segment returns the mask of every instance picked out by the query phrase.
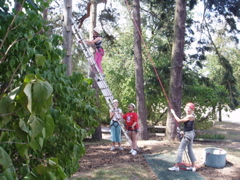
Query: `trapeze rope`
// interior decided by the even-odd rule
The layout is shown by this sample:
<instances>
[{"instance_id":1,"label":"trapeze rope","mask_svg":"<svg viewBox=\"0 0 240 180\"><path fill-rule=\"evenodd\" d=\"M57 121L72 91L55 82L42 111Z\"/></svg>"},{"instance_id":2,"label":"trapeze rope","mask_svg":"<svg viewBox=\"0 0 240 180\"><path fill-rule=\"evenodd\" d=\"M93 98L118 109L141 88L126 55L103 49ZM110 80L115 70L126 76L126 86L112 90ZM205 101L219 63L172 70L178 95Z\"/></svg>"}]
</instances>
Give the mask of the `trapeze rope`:
<instances>
[{"instance_id":1,"label":"trapeze rope","mask_svg":"<svg viewBox=\"0 0 240 180\"><path fill-rule=\"evenodd\" d=\"M148 48L143 38L140 30L136 22L136 21L132 15L133 23L134 21L134 26L135 26L138 32L138 33L140 36L144 46L146 48L148 56L148 58L150 61L152 65L158 80L163 92L168 104L171 110L172 108L172 106L166 93L166 91L160 78L155 66L155 64L152 58ZM129 6L130 8L129 2L128 4L127 0L125 0L125 4L126 3L129 14L131 15L131 12ZM173 119L176 121L177 127L179 127L179 123L175 120L175 118Z\"/></svg>"}]
</instances>

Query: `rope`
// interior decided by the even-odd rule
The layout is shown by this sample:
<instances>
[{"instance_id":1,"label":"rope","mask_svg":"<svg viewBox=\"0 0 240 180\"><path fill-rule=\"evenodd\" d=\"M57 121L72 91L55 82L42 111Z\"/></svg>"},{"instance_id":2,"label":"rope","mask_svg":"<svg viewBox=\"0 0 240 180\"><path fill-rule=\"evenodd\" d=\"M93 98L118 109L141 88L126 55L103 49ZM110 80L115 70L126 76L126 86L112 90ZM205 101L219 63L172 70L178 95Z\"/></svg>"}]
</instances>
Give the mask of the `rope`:
<instances>
[{"instance_id":1,"label":"rope","mask_svg":"<svg viewBox=\"0 0 240 180\"><path fill-rule=\"evenodd\" d=\"M155 64L152 58L149 50L142 36L142 34L136 22L136 21L132 15L132 17L133 21L135 26L137 30L139 35L140 35L141 40L143 43L143 44L147 51L148 58L150 61L152 65L158 80L163 92L166 99L169 107L172 109L172 108L171 104L167 95L164 87L162 82L156 69ZM130 6L127 0L125 0L126 5L130 15L131 15Z\"/></svg>"},{"instance_id":2,"label":"rope","mask_svg":"<svg viewBox=\"0 0 240 180\"><path fill-rule=\"evenodd\" d=\"M133 23L134 21L134 26L135 26L141 38L141 40L143 43L143 44L147 51L148 58L150 61L154 70L158 80L161 88L167 101L169 108L172 109L172 106L168 97L165 89L158 73L156 69L155 64L153 60L149 50L142 36L142 34L136 22L136 21L132 15ZM127 0L125 0L125 2L127 6L128 11L131 17L131 11L129 7L130 7L130 6ZM179 126L178 120L177 122L175 118L174 119L177 126L178 128Z\"/></svg>"}]
</instances>

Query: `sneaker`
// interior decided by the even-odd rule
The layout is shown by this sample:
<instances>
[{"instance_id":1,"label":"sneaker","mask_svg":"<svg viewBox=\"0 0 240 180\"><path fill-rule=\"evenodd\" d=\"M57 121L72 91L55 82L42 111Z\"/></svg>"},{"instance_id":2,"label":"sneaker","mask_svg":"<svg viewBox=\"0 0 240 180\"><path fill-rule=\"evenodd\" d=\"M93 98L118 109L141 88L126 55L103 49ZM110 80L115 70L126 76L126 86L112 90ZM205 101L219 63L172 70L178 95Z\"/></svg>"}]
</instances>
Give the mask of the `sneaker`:
<instances>
[{"instance_id":1,"label":"sneaker","mask_svg":"<svg viewBox=\"0 0 240 180\"><path fill-rule=\"evenodd\" d=\"M168 168L168 170L173 171L179 171L179 167L174 166L170 168Z\"/></svg>"},{"instance_id":2,"label":"sneaker","mask_svg":"<svg viewBox=\"0 0 240 180\"><path fill-rule=\"evenodd\" d=\"M133 150L132 148L129 152L131 155L133 151Z\"/></svg>"},{"instance_id":3,"label":"sneaker","mask_svg":"<svg viewBox=\"0 0 240 180\"><path fill-rule=\"evenodd\" d=\"M111 147L110 150L111 151L115 150L116 148L115 147Z\"/></svg>"},{"instance_id":4,"label":"sneaker","mask_svg":"<svg viewBox=\"0 0 240 180\"><path fill-rule=\"evenodd\" d=\"M133 155L137 155L137 151L135 150L133 150L131 154Z\"/></svg>"},{"instance_id":5,"label":"sneaker","mask_svg":"<svg viewBox=\"0 0 240 180\"><path fill-rule=\"evenodd\" d=\"M120 146L117 148L120 150L124 150L124 148Z\"/></svg>"},{"instance_id":6,"label":"sneaker","mask_svg":"<svg viewBox=\"0 0 240 180\"><path fill-rule=\"evenodd\" d=\"M195 172L196 171L196 167L187 167L186 170Z\"/></svg>"}]
</instances>

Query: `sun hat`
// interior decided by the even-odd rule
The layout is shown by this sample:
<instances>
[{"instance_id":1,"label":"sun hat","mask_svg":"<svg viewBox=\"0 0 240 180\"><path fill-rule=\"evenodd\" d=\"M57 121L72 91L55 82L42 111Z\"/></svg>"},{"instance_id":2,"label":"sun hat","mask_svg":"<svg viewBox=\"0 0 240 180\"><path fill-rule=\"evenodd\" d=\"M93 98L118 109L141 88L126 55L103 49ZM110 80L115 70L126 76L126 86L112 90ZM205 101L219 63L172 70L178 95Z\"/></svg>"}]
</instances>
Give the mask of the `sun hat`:
<instances>
[{"instance_id":1,"label":"sun hat","mask_svg":"<svg viewBox=\"0 0 240 180\"><path fill-rule=\"evenodd\" d=\"M101 29L99 27L95 27L94 30L96 32L99 34L101 34Z\"/></svg>"},{"instance_id":2,"label":"sun hat","mask_svg":"<svg viewBox=\"0 0 240 180\"><path fill-rule=\"evenodd\" d=\"M111 102L113 103L120 102L116 99L115 99Z\"/></svg>"},{"instance_id":3,"label":"sun hat","mask_svg":"<svg viewBox=\"0 0 240 180\"><path fill-rule=\"evenodd\" d=\"M135 104L131 103L129 104L132 105L134 109L136 108Z\"/></svg>"},{"instance_id":4,"label":"sun hat","mask_svg":"<svg viewBox=\"0 0 240 180\"><path fill-rule=\"evenodd\" d=\"M193 111L195 109L195 105L191 102L189 102L185 105L191 108Z\"/></svg>"}]
</instances>

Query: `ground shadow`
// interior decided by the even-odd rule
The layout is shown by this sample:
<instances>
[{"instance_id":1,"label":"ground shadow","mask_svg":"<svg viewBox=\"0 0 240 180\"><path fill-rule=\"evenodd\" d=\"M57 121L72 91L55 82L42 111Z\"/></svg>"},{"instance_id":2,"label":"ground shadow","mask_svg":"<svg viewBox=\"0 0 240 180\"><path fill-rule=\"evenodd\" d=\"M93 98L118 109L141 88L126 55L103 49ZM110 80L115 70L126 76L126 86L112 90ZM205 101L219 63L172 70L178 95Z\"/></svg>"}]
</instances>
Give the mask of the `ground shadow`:
<instances>
[{"instance_id":1,"label":"ground shadow","mask_svg":"<svg viewBox=\"0 0 240 180\"><path fill-rule=\"evenodd\" d=\"M204 178L196 172L188 171L184 171L180 170L179 172L174 172L168 171L168 168L174 165L174 160L176 157L176 155L172 153L170 155L170 153L168 154L144 154L144 156L146 159L150 166L157 176L159 180L171 180L175 179L182 180L204 180Z\"/></svg>"}]
</instances>

